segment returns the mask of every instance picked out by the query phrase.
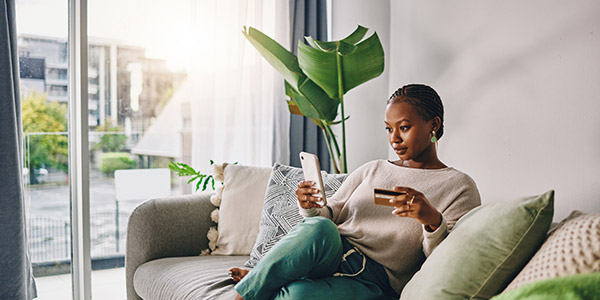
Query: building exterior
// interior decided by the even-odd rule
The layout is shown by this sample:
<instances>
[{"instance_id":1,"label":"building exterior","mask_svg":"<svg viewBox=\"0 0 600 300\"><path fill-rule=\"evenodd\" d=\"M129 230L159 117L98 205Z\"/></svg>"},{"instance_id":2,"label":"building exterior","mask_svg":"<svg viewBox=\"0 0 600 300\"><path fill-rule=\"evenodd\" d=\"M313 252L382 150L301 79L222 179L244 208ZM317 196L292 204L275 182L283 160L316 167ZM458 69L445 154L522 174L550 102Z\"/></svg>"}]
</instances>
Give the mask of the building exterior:
<instances>
[{"instance_id":1,"label":"building exterior","mask_svg":"<svg viewBox=\"0 0 600 300\"><path fill-rule=\"evenodd\" d=\"M164 60L145 57L145 48L121 44L113 40L97 39L91 38L89 43L88 64L89 125L92 129L110 120L111 124L121 125L129 133L137 132L143 133L157 113L158 109L162 106L161 102L167 101L177 83L184 78L184 74L170 72ZM20 35L18 40L20 68L21 90L24 96L32 90L47 94L47 100L68 103L68 47L66 39L30 35Z\"/></svg>"}]
</instances>

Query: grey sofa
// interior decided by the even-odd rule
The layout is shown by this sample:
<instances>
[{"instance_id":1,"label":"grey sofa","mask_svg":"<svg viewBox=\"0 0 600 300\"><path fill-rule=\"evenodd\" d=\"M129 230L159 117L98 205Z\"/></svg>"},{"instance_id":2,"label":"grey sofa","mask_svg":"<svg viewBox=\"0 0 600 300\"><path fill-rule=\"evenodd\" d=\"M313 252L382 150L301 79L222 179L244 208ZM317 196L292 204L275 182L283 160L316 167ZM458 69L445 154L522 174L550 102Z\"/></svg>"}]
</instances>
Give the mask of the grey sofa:
<instances>
[{"instance_id":1,"label":"grey sofa","mask_svg":"<svg viewBox=\"0 0 600 300\"><path fill-rule=\"evenodd\" d=\"M211 220L210 214L216 208L210 201L210 193L168 197L149 200L139 205L130 216L128 227L126 257L126 279L127 299L132 300L142 299L150 300L235 299L234 282L228 277L227 269L234 266L241 266L248 260L249 256L199 256L200 252L208 247L207 233L210 227L215 225ZM562 260L570 263L566 265L574 267L575 273L586 272L600 272L597 258L600 253L600 215L596 214L590 217L589 227L574 227L578 223L572 223L562 232L573 232L578 243L567 242L562 237L541 246L551 250L564 244L565 248L560 250L558 254L540 255L542 260L553 261ZM566 250L581 249L574 252L562 253ZM579 255L583 250L587 255Z\"/></svg>"},{"instance_id":2,"label":"grey sofa","mask_svg":"<svg viewBox=\"0 0 600 300\"><path fill-rule=\"evenodd\" d=\"M199 256L201 250L208 248L207 232L210 226L214 226L210 218L210 212L216 208L210 203L210 194L183 195L149 200L139 205L130 216L128 227L126 255L126 278L127 300L142 299L148 300L159 299L229 299L235 298L234 283L227 275L228 267L241 266L248 260L249 256Z\"/></svg>"}]
</instances>

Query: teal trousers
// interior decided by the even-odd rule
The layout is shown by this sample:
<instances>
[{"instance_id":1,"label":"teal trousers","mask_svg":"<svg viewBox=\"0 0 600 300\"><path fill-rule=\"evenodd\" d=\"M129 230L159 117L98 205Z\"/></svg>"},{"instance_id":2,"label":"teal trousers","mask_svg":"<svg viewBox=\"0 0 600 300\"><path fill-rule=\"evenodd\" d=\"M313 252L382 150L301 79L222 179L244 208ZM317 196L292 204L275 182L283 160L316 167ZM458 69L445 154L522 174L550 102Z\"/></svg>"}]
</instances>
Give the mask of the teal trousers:
<instances>
[{"instance_id":1,"label":"teal trousers","mask_svg":"<svg viewBox=\"0 0 600 300\"><path fill-rule=\"evenodd\" d=\"M383 267L354 248L340 234L336 226L331 220L321 217L311 217L304 220L295 227L271 249L249 273L235 286L236 291L246 300L325 299L329 300L342 299L398 299L398 296L391 287L386 273Z\"/></svg>"}]
</instances>

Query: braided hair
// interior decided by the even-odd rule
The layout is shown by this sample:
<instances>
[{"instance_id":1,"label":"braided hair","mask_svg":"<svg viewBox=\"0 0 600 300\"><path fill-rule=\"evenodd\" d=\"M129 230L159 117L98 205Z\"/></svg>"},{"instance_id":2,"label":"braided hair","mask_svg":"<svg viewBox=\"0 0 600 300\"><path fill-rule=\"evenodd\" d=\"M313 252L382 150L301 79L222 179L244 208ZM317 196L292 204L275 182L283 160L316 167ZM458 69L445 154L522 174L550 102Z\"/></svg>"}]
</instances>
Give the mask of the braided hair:
<instances>
[{"instance_id":1,"label":"braided hair","mask_svg":"<svg viewBox=\"0 0 600 300\"><path fill-rule=\"evenodd\" d=\"M406 102L414 106L417 112L424 120L429 121L436 117L440 117L440 126L436 133L436 138L439 139L443 136L443 117L444 111L442 102L440 97L434 89L426 85L420 84L410 84L402 87L395 91L388 100L387 104Z\"/></svg>"}]
</instances>

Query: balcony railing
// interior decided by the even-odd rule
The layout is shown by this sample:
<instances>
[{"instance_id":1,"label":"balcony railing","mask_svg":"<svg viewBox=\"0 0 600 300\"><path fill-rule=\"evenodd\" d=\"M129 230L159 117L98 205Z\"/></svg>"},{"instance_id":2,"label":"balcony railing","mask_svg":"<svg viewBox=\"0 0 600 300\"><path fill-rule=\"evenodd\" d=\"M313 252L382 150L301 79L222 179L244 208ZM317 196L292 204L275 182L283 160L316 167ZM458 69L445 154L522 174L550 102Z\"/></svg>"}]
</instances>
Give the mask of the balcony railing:
<instances>
[{"instance_id":1,"label":"balcony railing","mask_svg":"<svg viewBox=\"0 0 600 300\"><path fill-rule=\"evenodd\" d=\"M39 276L69 273L69 268L64 266L69 264L71 253L71 241L70 222L66 220L38 217L29 218L28 236L29 248L34 271ZM106 264L108 260L113 260L112 267L122 266L125 249L126 230L129 212L119 212L115 210L92 213L90 218L91 244L91 254L94 265Z\"/></svg>"}]
</instances>

